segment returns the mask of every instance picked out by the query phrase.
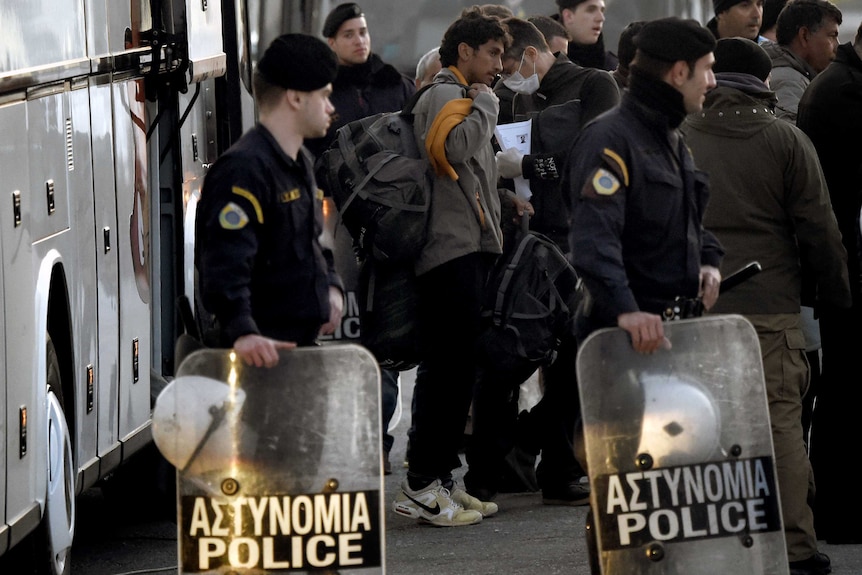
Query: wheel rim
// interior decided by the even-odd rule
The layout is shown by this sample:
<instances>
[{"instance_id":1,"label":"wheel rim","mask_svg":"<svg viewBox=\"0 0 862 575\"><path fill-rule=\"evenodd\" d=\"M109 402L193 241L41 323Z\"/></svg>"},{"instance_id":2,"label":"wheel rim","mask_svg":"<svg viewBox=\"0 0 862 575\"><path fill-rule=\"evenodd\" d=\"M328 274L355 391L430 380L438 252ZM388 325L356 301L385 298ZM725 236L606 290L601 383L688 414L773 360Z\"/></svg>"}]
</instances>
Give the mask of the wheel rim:
<instances>
[{"instance_id":1,"label":"wheel rim","mask_svg":"<svg viewBox=\"0 0 862 575\"><path fill-rule=\"evenodd\" d=\"M74 530L75 506L74 484L75 478L69 429L61 406L54 392L49 390L47 395L48 405L48 438L49 442L48 457L48 489L46 507L46 517L48 524L49 542L54 572L60 574L64 573L70 556Z\"/></svg>"}]
</instances>

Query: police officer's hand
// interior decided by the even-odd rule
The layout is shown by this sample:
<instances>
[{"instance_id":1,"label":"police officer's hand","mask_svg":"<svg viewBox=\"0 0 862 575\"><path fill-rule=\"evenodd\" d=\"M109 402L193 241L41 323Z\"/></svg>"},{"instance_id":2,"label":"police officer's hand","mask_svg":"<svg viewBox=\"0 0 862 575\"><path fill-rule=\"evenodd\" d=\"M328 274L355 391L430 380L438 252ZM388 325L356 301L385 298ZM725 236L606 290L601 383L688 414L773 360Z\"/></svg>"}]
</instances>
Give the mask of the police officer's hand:
<instances>
[{"instance_id":1,"label":"police officer's hand","mask_svg":"<svg viewBox=\"0 0 862 575\"><path fill-rule=\"evenodd\" d=\"M721 280L721 275L719 270L712 266L702 266L699 273L700 281L699 295L706 310L711 309L718 299Z\"/></svg>"},{"instance_id":2,"label":"police officer's hand","mask_svg":"<svg viewBox=\"0 0 862 575\"><path fill-rule=\"evenodd\" d=\"M323 335L333 334L340 325L342 317L344 304L344 296L340 289L334 286L330 286L329 289L330 314L329 321L321 327L319 333Z\"/></svg>"},{"instance_id":3,"label":"police officer's hand","mask_svg":"<svg viewBox=\"0 0 862 575\"><path fill-rule=\"evenodd\" d=\"M233 345L234 350L246 364L258 367L274 367L278 362L278 350L283 349L293 349L297 347L296 342L291 342L275 340L258 334L247 334L237 338Z\"/></svg>"},{"instance_id":4,"label":"police officer's hand","mask_svg":"<svg viewBox=\"0 0 862 575\"><path fill-rule=\"evenodd\" d=\"M671 350L671 342L664 336L662 318L658 315L639 311L620 314L618 318L618 326L628 332L634 349L639 353L650 354L660 349Z\"/></svg>"}]
</instances>

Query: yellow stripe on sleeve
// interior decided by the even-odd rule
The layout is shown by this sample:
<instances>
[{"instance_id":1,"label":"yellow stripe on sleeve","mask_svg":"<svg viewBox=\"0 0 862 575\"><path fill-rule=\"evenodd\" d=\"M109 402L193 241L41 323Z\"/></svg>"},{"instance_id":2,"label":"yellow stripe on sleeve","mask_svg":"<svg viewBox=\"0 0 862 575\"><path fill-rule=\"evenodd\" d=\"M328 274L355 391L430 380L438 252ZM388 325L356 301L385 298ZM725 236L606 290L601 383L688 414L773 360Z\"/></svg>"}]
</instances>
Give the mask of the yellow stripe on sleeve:
<instances>
[{"instance_id":1,"label":"yellow stripe on sleeve","mask_svg":"<svg viewBox=\"0 0 862 575\"><path fill-rule=\"evenodd\" d=\"M263 224L264 220L262 209L256 197L252 193L247 190L234 185L231 192L242 197L243 197L249 201L254 209L259 224Z\"/></svg>"},{"instance_id":2,"label":"yellow stripe on sleeve","mask_svg":"<svg viewBox=\"0 0 862 575\"><path fill-rule=\"evenodd\" d=\"M615 162L620 170L620 175L622 176L624 185L627 186L629 185L629 176L627 167L624 160L617 153L613 151L608 148L603 149L603 154L609 159Z\"/></svg>"}]
</instances>

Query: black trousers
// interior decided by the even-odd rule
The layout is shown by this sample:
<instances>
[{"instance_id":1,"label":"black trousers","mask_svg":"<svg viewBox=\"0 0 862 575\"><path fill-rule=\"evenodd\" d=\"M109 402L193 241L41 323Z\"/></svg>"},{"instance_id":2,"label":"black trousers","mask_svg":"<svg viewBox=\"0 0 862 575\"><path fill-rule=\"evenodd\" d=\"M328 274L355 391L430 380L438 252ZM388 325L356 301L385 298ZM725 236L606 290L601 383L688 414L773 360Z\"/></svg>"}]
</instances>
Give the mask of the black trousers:
<instances>
[{"instance_id":1,"label":"black trousers","mask_svg":"<svg viewBox=\"0 0 862 575\"><path fill-rule=\"evenodd\" d=\"M481 365L473 399L472 434L465 454L469 469L464 479L468 489L480 488L496 493L505 465L505 457L516 444L529 452L541 453L541 459L536 471L539 486L544 489L555 489L586 475L575 459L573 441L576 422L580 417L580 405L575 368L577 345L574 335L563 339L554 362L541 368L544 387L543 398L526 414L518 415L518 391L521 383L531 375L533 367L521 372L503 372L490 365Z\"/></svg>"},{"instance_id":2,"label":"black trousers","mask_svg":"<svg viewBox=\"0 0 862 575\"><path fill-rule=\"evenodd\" d=\"M420 337L424 353L414 385L412 424L409 434L408 476L426 483L438 478L445 481L460 464L458 453L466 423L476 376L476 341L479 333L481 302L485 280L495 257L490 254L473 253L445 263L418 277Z\"/></svg>"}]
</instances>

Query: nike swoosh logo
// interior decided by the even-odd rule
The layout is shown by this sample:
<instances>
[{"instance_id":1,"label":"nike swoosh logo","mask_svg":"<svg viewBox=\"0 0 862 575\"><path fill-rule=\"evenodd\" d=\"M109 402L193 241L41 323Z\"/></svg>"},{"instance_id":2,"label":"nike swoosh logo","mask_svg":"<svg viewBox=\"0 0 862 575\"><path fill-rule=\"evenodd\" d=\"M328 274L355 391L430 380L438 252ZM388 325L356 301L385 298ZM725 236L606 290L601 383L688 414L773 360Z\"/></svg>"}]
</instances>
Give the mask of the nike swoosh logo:
<instances>
[{"instance_id":1,"label":"nike swoosh logo","mask_svg":"<svg viewBox=\"0 0 862 575\"><path fill-rule=\"evenodd\" d=\"M439 503L435 500L435 507L430 507L415 499L410 496L409 494L405 493L406 497L423 509L429 513L435 515L440 513L441 509Z\"/></svg>"}]
</instances>

